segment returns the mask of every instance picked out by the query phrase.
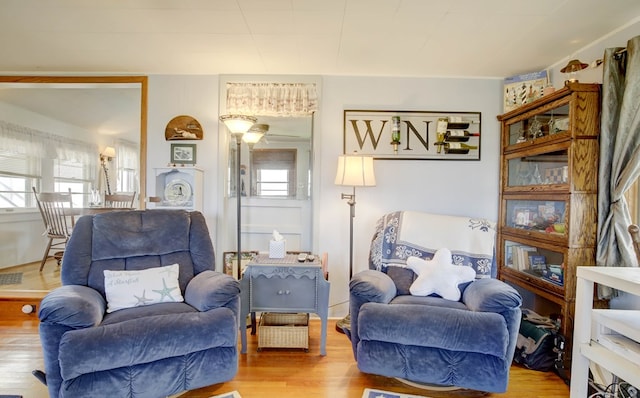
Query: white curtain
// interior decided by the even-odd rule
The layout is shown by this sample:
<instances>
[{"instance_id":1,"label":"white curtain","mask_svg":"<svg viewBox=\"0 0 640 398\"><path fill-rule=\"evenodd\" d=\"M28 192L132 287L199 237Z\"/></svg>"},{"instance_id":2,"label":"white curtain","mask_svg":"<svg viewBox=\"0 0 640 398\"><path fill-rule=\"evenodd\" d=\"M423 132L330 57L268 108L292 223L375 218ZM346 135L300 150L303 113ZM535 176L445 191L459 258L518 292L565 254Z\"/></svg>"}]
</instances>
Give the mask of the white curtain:
<instances>
[{"instance_id":1,"label":"white curtain","mask_svg":"<svg viewBox=\"0 0 640 398\"><path fill-rule=\"evenodd\" d=\"M46 143L42 139L42 133L32 129L4 121L0 121L0 151L7 153L23 155L29 154L31 156L40 159L45 158Z\"/></svg>"},{"instance_id":2,"label":"white curtain","mask_svg":"<svg viewBox=\"0 0 640 398\"><path fill-rule=\"evenodd\" d=\"M602 98L598 211L599 215L596 261L598 266L637 266L630 236L627 230L631 220L624 194L640 176L640 35L628 41L626 51L621 48L611 48L604 50ZM600 288L599 293L600 298L609 298L614 292L608 288Z\"/></svg>"},{"instance_id":3,"label":"white curtain","mask_svg":"<svg viewBox=\"0 0 640 398\"><path fill-rule=\"evenodd\" d=\"M0 121L0 152L17 154L39 159L55 159L80 163L94 169L97 167L98 149L97 145L41 131L5 121Z\"/></svg>"},{"instance_id":4,"label":"white curtain","mask_svg":"<svg viewBox=\"0 0 640 398\"><path fill-rule=\"evenodd\" d=\"M137 144L126 140L118 140L116 143L116 157L118 174L117 189L118 191L127 192L139 192L139 149Z\"/></svg>"},{"instance_id":5,"label":"white curtain","mask_svg":"<svg viewBox=\"0 0 640 398\"><path fill-rule=\"evenodd\" d=\"M227 83L227 91L226 112L230 114L244 114L258 116L305 116L317 111L318 103L317 93L315 84L297 83Z\"/></svg>"}]
</instances>

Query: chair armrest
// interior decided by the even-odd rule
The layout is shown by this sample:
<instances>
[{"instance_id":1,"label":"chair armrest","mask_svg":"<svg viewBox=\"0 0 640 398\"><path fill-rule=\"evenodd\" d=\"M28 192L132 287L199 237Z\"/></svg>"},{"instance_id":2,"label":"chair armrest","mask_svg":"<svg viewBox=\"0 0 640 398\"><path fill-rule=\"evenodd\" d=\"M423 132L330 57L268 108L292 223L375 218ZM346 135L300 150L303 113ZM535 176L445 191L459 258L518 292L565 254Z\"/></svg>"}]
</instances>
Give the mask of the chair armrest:
<instances>
[{"instance_id":1,"label":"chair armrest","mask_svg":"<svg viewBox=\"0 0 640 398\"><path fill-rule=\"evenodd\" d=\"M66 326L75 329L86 328L95 326L101 323L106 309L106 302L102 295L97 291L86 286L76 285L65 285L54 290L45 296L40 305L38 315L42 324L54 324Z\"/></svg>"},{"instance_id":2,"label":"chair armrest","mask_svg":"<svg viewBox=\"0 0 640 398\"><path fill-rule=\"evenodd\" d=\"M463 293L462 300L468 308L474 311L490 312L501 313L518 308L522 305L522 297L514 288L499 280L491 278L483 278L470 283Z\"/></svg>"},{"instance_id":3,"label":"chair armrest","mask_svg":"<svg viewBox=\"0 0 640 398\"><path fill-rule=\"evenodd\" d=\"M392 279L386 274L382 272L374 270L365 270L354 275L351 280L349 285L350 289L350 294L357 297L361 302L371 302L388 303L397 295L396 287Z\"/></svg>"},{"instance_id":4,"label":"chair armrest","mask_svg":"<svg viewBox=\"0 0 640 398\"><path fill-rule=\"evenodd\" d=\"M230 276L216 271L208 270L200 273L193 278L187 285L184 297L186 303L201 311L207 311L214 308L228 306L229 303L235 303L238 299L240 292L240 287L239 282Z\"/></svg>"}]
</instances>

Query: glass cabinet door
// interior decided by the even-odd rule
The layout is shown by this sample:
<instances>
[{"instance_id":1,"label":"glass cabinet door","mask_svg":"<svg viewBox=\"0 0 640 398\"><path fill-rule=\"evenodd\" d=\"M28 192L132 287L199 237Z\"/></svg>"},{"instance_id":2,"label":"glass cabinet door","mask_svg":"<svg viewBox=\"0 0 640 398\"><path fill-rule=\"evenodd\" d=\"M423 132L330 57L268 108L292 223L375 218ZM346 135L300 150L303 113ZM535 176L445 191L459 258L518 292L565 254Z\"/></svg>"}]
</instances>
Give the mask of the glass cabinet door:
<instances>
[{"instance_id":1,"label":"glass cabinet door","mask_svg":"<svg viewBox=\"0 0 640 398\"><path fill-rule=\"evenodd\" d=\"M568 184L569 180L568 165L568 143L558 145L552 152L529 153L525 156L521 154L513 154L507 157L506 170L505 188L526 186L531 185L541 185L548 186L556 184Z\"/></svg>"},{"instance_id":2,"label":"glass cabinet door","mask_svg":"<svg viewBox=\"0 0 640 398\"><path fill-rule=\"evenodd\" d=\"M528 142L533 142L548 137L553 138L564 133L568 133L570 129L570 121L569 104L565 102L559 105L552 105L549 109L541 108L540 113L535 114L516 121L508 126L508 140L505 144L508 146Z\"/></svg>"},{"instance_id":3,"label":"glass cabinet door","mask_svg":"<svg viewBox=\"0 0 640 398\"><path fill-rule=\"evenodd\" d=\"M566 238L567 234L566 213L568 203L564 200L559 200L557 198L546 200L545 198L535 199L505 199L505 206L503 207L506 211L503 222L505 227L517 229L519 233L523 230L545 234L557 237Z\"/></svg>"},{"instance_id":4,"label":"glass cabinet door","mask_svg":"<svg viewBox=\"0 0 640 398\"><path fill-rule=\"evenodd\" d=\"M565 257L563 252L548 249L535 244L526 244L511 240L504 239L503 244L503 251L504 266L508 269L526 274L526 278L537 278L557 286L564 287L564 269Z\"/></svg>"}]
</instances>

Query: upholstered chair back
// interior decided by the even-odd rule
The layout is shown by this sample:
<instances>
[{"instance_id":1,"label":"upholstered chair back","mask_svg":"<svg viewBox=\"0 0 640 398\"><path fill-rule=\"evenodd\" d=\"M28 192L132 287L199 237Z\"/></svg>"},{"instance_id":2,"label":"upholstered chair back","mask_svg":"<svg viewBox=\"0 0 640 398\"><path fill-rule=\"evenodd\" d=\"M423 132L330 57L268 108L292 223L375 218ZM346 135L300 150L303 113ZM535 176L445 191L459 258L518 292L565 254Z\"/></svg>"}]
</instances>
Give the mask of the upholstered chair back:
<instances>
[{"instance_id":1,"label":"upholstered chair back","mask_svg":"<svg viewBox=\"0 0 640 398\"><path fill-rule=\"evenodd\" d=\"M385 272L395 282L398 295L408 295L410 286L416 278L415 273L406 267L406 261L409 256L431 259L437 250L444 248L451 250L453 264L469 266L475 270L477 279L496 277L495 250L496 233L495 223L485 219L410 211L397 211L388 213L378 219L371 243L369 258L369 269Z\"/></svg>"},{"instance_id":2,"label":"upholstered chair back","mask_svg":"<svg viewBox=\"0 0 640 398\"><path fill-rule=\"evenodd\" d=\"M61 269L61 278L63 285L82 285L90 287L105 295L103 270L139 270L179 263L179 282L181 290L185 291L187 283L196 275L203 271L214 268L214 251L204 217L198 212L167 210L131 210L106 213L79 219L67 246Z\"/></svg>"}]
</instances>

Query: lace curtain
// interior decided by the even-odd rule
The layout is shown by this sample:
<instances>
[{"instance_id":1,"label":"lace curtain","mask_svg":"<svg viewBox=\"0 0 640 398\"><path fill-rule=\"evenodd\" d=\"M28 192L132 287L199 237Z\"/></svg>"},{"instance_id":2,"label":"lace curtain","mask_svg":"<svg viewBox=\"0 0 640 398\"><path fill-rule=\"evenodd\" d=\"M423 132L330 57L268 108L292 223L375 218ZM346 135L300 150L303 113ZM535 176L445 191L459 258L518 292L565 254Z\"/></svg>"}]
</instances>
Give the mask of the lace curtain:
<instances>
[{"instance_id":1,"label":"lace curtain","mask_svg":"<svg viewBox=\"0 0 640 398\"><path fill-rule=\"evenodd\" d=\"M92 169L96 169L98 165L98 149L97 145L84 142L22 126L4 121L0 121L0 153L7 153L27 156L39 159L55 159L80 163L84 164Z\"/></svg>"},{"instance_id":2,"label":"lace curtain","mask_svg":"<svg viewBox=\"0 0 640 398\"><path fill-rule=\"evenodd\" d=\"M629 211L624 195L640 174L640 99L640 35L628 41L626 54L619 48L611 48L604 50L602 98L598 211L599 215L596 261L598 266L636 266L634 250L627 228L631 222ZM609 298L614 292L608 288L599 288L599 298Z\"/></svg>"},{"instance_id":3,"label":"lace curtain","mask_svg":"<svg viewBox=\"0 0 640 398\"><path fill-rule=\"evenodd\" d=\"M244 114L258 116L305 116L317 111L318 103L317 93L315 84L297 83L227 83L226 88L227 92L226 111L230 114Z\"/></svg>"}]
</instances>

